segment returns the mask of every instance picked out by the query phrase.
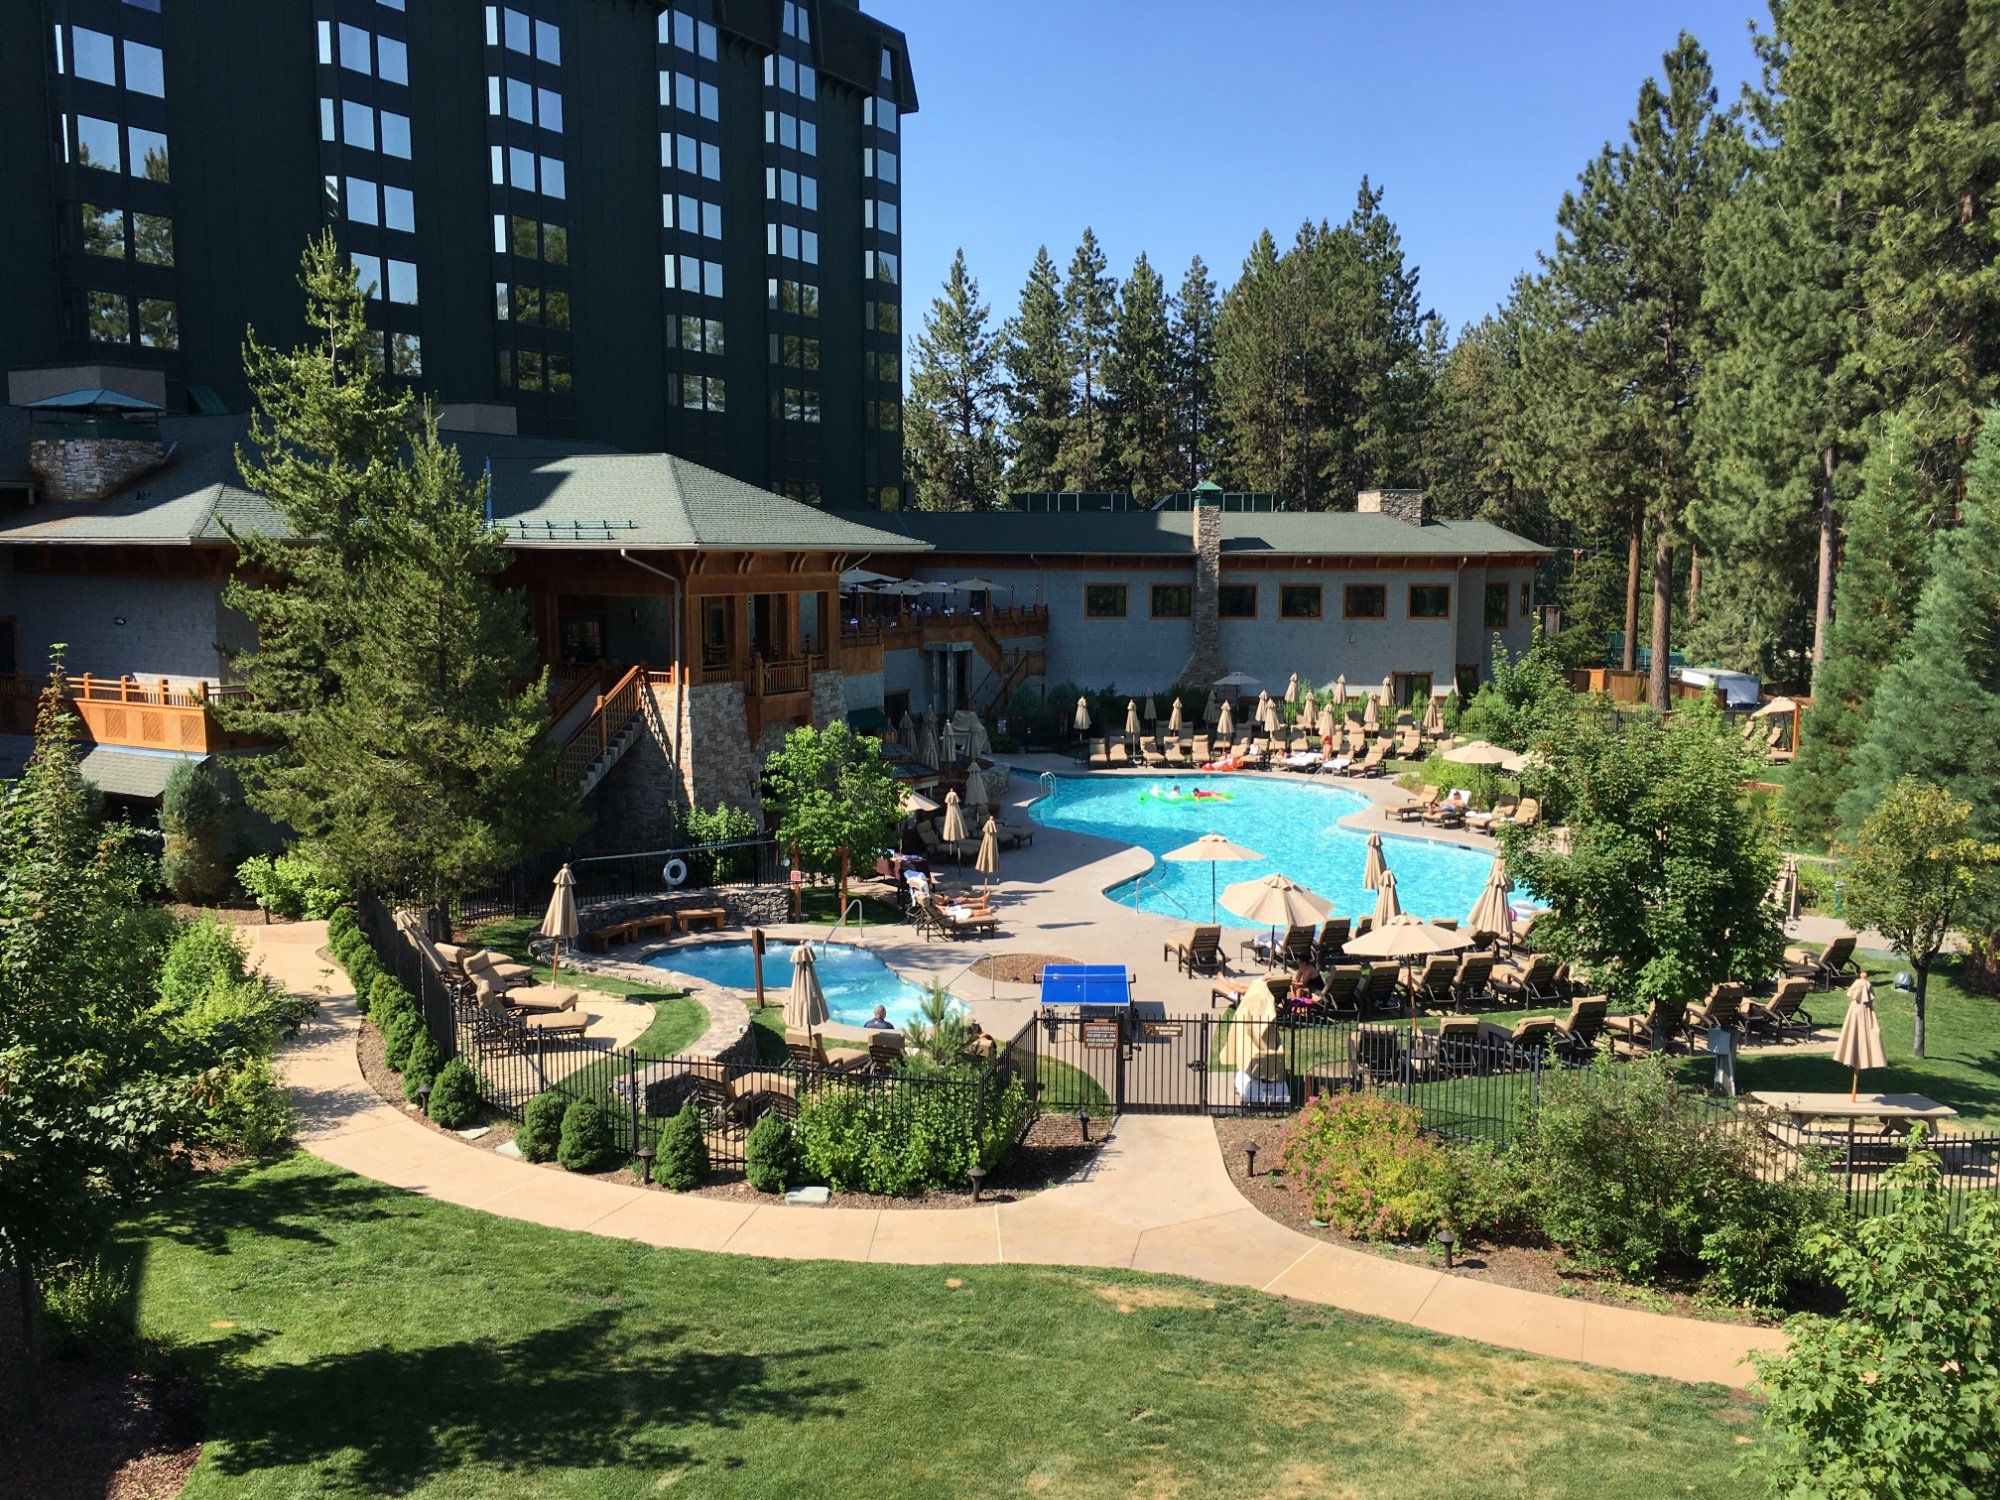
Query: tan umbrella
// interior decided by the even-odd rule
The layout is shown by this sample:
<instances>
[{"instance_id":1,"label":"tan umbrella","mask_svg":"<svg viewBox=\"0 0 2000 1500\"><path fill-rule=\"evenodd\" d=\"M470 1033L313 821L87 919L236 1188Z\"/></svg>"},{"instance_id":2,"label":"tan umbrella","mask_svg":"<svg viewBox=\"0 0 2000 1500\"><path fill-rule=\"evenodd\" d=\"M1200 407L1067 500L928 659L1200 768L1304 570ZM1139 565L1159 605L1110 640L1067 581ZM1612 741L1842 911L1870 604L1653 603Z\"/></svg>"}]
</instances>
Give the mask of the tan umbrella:
<instances>
[{"instance_id":1,"label":"tan umbrella","mask_svg":"<svg viewBox=\"0 0 2000 1500\"><path fill-rule=\"evenodd\" d=\"M1377 879L1377 900L1373 915L1375 928L1383 927L1402 914L1396 889L1396 878L1393 872L1385 869Z\"/></svg>"},{"instance_id":2,"label":"tan umbrella","mask_svg":"<svg viewBox=\"0 0 2000 1500\"><path fill-rule=\"evenodd\" d=\"M899 742L915 753L918 742L918 730L911 714L906 710L902 716L898 726Z\"/></svg>"},{"instance_id":3,"label":"tan umbrella","mask_svg":"<svg viewBox=\"0 0 2000 1500\"><path fill-rule=\"evenodd\" d=\"M1851 1070L1850 1100L1858 1094L1858 1078L1860 1070L1884 1068L1886 1061L1877 1014L1874 1008L1872 980L1864 973L1858 975L1847 991L1850 1003L1833 1052L1834 1061Z\"/></svg>"},{"instance_id":4,"label":"tan umbrella","mask_svg":"<svg viewBox=\"0 0 2000 1500\"><path fill-rule=\"evenodd\" d=\"M828 1023L829 1014L824 993L817 975L814 955L809 944L801 942L792 954L793 976L785 1004L784 1015L787 1027L812 1033L820 1025Z\"/></svg>"},{"instance_id":5,"label":"tan umbrella","mask_svg":"<svg viewBox=\"0 0 2000 1500\"><path fill-rule=\"evenodd\" d=\"M1293 672L1290 676L1283 698L1285 703L1296 703L1299 698L1300 685L1297 672Z\"/></svg>"},{"instance_id":6,"label":"tan umbrella","mask_svg":"<svg viewBox=\"0 0 2000 1500\"><path fill-rule=\"evenodd\" d=\"M1299 701L1300 705L1299 722L1309 727L1314 723L1318 710L1318 702L1314 689L1308 684L1302 691Z\"/></svg>"},{"instance_id":7,"label":"tan umbrella","mask_svg":"<svg viewBox=\"0 0 2000 1500\"><path fill-rule=\"evenodd\" d=\"M949 791L946 798L944 817L940 835L944 841L953 842L964 840L969 836L959 794L955 791Z\"/></svg>"},{"instance_id":8,"label":"tan umbrella","mask_svg":"<svg viewBox=\"0 0 2000 1500\"><path fill-rule=\"evenodd\" d=\"M1347 956L1386 960L1406 966L1413 965L1417 959L1462 951L1470 945L1470 934L1439 927L1412 915L1394 914L1386 922L1382 920L1379 905L1376 924L1368 933L1349 940L1343 951ZM1414 1039L1416 1008L1413 1003L1410 1007L1410 1027ZM1405 988L1407 994L1409 981L1406 975Z\"/></svg>"},{"instance_id":9,"label":"tan umbrella","mask_svg":"<svg viewBox=\"0 0 2000 1500\"><path fill-rule=\"evenodd\" d=\"M1486 885L1466 919L1465 928L1471 932L1488 932L1504 935L1510 931L1512 918L1509 902L1510 883L1504 856L1497 855L1490 870Z\"/></svg>"},{"instance_id":10,"label":"tan umbrella","mask_svg":"<svg viewBox=\"0 0 2000 1500\"><path fill-rule=\"evenodd\" d=\"M926 720L920 731L920 742L915 748L915 752L920 760L925 764L935 767L941 764L940 748L937 733L927 716Z\"/></svg>"},{"instance_id":11,"label":"tan umbrella","mask_svg":"<svg viewBox=\"0 0 2000 1500\"><path fill-rule=\"evenodd\" d=\"M1262 706L1262 725L1268 735L1276 735L1280 724L1280 713L1276 702L1266 698Z\"/></svg>"},{"instance_id":12,"label":"tan umbrella","mask_svg":"<svg viewBox=\"0 0 2000 1500\"><path fill-rule=\"evenodd\" d=\"M1789 855L1784 858L1767 900L1781 910L1784 921L1789 922L1796 919L1800 913L1797 857Z\"/></svg>"},{"instance_id":13,"label":"tan umbrella","mask_svg":"<svg viewBox=\"0 0 2000 1500\"><path fill-rule=\"evenodd\" d=\"M1222 704L1215 725L1217 734L1226 740L1232 736L1234 731L1234 719L1231 705L1225 700Z\"/></svg>"},{"instance_id":14,"label":"tan umbrella","mask_svg":"<svg viewBox=\"0 0 2000 1500\"><path fill-rule=\"evenodd\" d=\"M1336 705L1343 705L1347 698L1347 686L1344 674L1337 678L1332 691L1332 702Z\"/></svg>"},{"instance_id":15,"label":"tan umbrella","mask_svg":"<svg viewBox=\"0 0 2000 1500\"><path fill-rule=\"evenodd\" d=\"M1180 697L1176 696L1172 702L1168 725L1169 732L1177 737L1183 729L1183 706Z\"/></svg>"},{"instance_id":16,"label":"tan umbrella","mask_svg":"<svg viewBox=\"0 0 2000 1500\"><path fill-rule=\"evenodd\" d=\"M1443 723L1437 698L1433 697L1428 702L1422 725L1425 734L1434 737L1443 734Z\"/></svg>"},{"instance_id":17,"label":"tan umbrella","mask_svg":"<svg viewBox=\"0 0 2000 1500\"><path fill-rule=\"evenodd\" d=\"M1781 696L1761 706L1750 715L1754 719L1760 719L1794 715L1798 709L1798 703L1793 698Z\"/></svg>"},{"instance_id":18,"label":"tan umbrella","mask_svg":"<svg viewBox=\"0 0 2000 1500\"><path fill-rule=\"evenodd\" d=\"M1220 834L1211 832L1202 835L1194 841L1162 855L1162 859L1178 862L1209 862L1211 866L1211 922L1215 921L1216 889L1215 863L1261 860L1262 855L1232 843Z\"/></svg>"},{"instance_id":19,"label":"tan umbrella","mask_svg":"<svg viewBox=\"0 0 2000 1500\"><path fill-rule=\"evenodd\" d=\"M989 808L989 799L983 772L976 764L968 768L963 809L969 826L976 825L980 817Z\"/></svg>"},{"instance_id":20,"label":"tan umbrella","mask_svg":"<svg viewBox=\"0 0 2000 1500\"><path fill-rule=\"evenodd\" d=\"M1153 723L1157 722L1159 716L1156 708L1154 695L1149 692L1144 704L1143 717L1146 722Z\"/></svg>"},{"instance_id":21,"label":"tan umbrella","mask_svg":"<svg viewBox=\"0 0 2000 1500\"><path fill-rule=\"evenodd\" d=\"M914 788L904 787L900 794L900 805L903 812L907 814L938 811L939 803Z\"/></svg>"},{"instance_id":22,"label":"tan umbrella","mask_svg":"<svg viewBox=\"0 0 2000 1500\"><path fill-rule=\"evenodd\" d=\"M1384 858L1382 836L1378 833L1371 833L1366 840L1366 856L1362 883L1365 889L1378 890L1383 877L1388 873Z\"/></svg>"},{"instance_id":23,"label":"tan umbrella","mask_svg":"<svg viewBox=\"0 0 2000 1500\"><path fill-rule=\"evenodd\" d=\"M1394 691L1393 678L1389 676L1384 677L1379 695L1379 699L1384 709L1388 709L1394 703Z\"/></svg>"},{"instance_id":24,"label":"tan umbrella","mask_svg":"<svg viewBox=\"0 0 2000 1500\"><path fill-rule=\"evenodd\" d=\"M1277 1017L1278 996L1273 981L1262 979L1249 983L1230 1024L1220 1053L1224 1067L1260 1082L1276 1081L1284 1077L1285 1070Z\"/></svg>"},{"instance_id":25,"label":"tan umbrella","mask_svg":"<svg viewBox=\"0 0 2000 1500\"><path fill-rule=\"evenodd\" d=\"M948 764L956 761L960 747L958 729L948 718L941 727L939 738L940 754L942 758L941 764Z\"/></svg>"},{"instance_id":26,"label":"tan umbrella","mask_svg":"<svg viewBox=\"0 0 2000 1500\"><path fill-rule=\"evenodd\" d=\"M1223 694L1211 692L1207 700L1204 710L1204 720L1211 725L1215 725L1218 721L1224 706Z\"/></svg>"},{"instance_id":27,"label":"tan umbrella","mask_svg":"<svg viewBox=\"0 0 2000 1500\"><path fill-rule=\"evenodd\" d=\"M1091 727L1091 720L1087 700L1084 696L1079 696L1073 719L1074 728L1080 732L1088 732Z\"/></svg>"},{"instance_id":28,"label":"tan umbrella","mask_svg":"<svg viewBox=\"0 0 2000 1500\"><path fill-rule=\"evenodd\" d=\"M565 939L574 940L579 932L579 921L574 895L574 876L566 862L556 874L551 899L538 933L551 939L553 951L552 982L559 973L561 941Z\"/></svg>"},{"instance_id":29,"label":"tan umbrella","mask_svg":"<svg viewBox=\"0 0 2000 1500\"><path fill-rule=\"evenodd\" d=\"M1483 740L1475 740L1441 752L1441 759L1456 764L1494 766L1511 772L1518 771L1525 762L1521 754Z\"/></svg>"},{"instance_id":30,"label":"tan umbrella","mask_svg":"<svg viewBox=\"0 0 2000 1500\"><path fill-rule=\"evenodd\" d=\"M1322 740L1332 740L1336 731L1336 718L1331 705L1323 705L1319 710L1316 729Z\"/></svg>"},{"instance_id":31,"label":"tan umbrella","mask_svg":"<svg viewBox=\"0 0 2000 1500\"><path fill-rule=\"evenodd\" d=\"M986 877L990 889L991 878L998 873L997 821L989 816L985 822L975 863L975 870Z\"/></svg>"},{"instance_id":32,"label":"tan umbrella","mask_svg":"<svg viewBox=\"0 0 2000 1500\"><path fill-rule=\"evenodd\" d=\"M1380 728L1377 700L1372 696L1366 699L1362 721L1362 726L1364 733L1373 733Z\"/></svg>"},{"instance_id":33,"label":"tan umbrella","mask_svg":"<svg viewBox=\"0 0 2000 1500\"><path fill-rule=\"evenodd\" d=\"M1223 899L1237 914L1271 927L1271 948L1275 957L1277 927L1319 923L1333 911L1333 904L1279 872L1234 884L1223 891Z\"/></svg>"},{"instance_id":34,"label":"tan umbrella","mask_svg":"<svg viewBox=\"0 0 2000 1500\"><path fill-rule=\"evenodd\" d=\"M1136 739L1141 733L1139 710L1136 700L1128 700L1128 708L1125 720L1124 732L1127 737Z\"/></svg>"}]
</instances>

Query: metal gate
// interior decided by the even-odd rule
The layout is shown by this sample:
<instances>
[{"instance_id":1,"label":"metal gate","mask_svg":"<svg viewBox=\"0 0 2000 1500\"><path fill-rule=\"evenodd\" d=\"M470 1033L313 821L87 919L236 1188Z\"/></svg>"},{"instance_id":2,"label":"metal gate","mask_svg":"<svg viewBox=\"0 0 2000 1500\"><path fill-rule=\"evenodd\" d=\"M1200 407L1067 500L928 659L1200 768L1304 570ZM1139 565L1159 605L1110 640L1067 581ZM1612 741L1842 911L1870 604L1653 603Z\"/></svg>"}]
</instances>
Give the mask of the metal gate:
<instances>
[{"instance_id":1,"label":"metal gate","mask_svg":"<svg viewBox=\"0 0 2000 1500\"><path fill-rule=\"evenodd\" d=\"M1082 1019L1044 1014L1034 1025L1035 1078L1039 1105L1046 1112L1141 1113L1224 1113L1289 1109L1296 1097L1289 1067L1285 1079L1255 1091L1258 1098L1248 1102L1238 1093L1236 1068L1228 1044L1239 1024L1225 1017L1207 1015Z\"/></svg>"}]
</instances>

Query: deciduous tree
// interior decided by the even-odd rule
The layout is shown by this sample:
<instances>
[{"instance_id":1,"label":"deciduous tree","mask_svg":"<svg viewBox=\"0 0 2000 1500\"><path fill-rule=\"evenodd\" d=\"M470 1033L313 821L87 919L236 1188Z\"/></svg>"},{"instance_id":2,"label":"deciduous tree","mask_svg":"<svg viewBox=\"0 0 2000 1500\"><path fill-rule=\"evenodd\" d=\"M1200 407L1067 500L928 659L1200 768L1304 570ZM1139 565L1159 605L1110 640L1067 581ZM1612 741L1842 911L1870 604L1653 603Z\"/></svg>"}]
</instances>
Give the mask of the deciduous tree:
<instances>
[{"instance_id":1,"label":"deciduous tree","mask_svg":"<svg viewBox=\"0 0 2000 1500\"><path fill-rule=\"evenodd\" d=\"M846 903L848 863L851 857L888 847L901 820L900 790L874 739L856 734L838 720L822 730L805 725L793 730L767 760L764 771L767 802L778 814L777 838L819 868L839 871L841 906Z\"/></svg>"}]
</instances>

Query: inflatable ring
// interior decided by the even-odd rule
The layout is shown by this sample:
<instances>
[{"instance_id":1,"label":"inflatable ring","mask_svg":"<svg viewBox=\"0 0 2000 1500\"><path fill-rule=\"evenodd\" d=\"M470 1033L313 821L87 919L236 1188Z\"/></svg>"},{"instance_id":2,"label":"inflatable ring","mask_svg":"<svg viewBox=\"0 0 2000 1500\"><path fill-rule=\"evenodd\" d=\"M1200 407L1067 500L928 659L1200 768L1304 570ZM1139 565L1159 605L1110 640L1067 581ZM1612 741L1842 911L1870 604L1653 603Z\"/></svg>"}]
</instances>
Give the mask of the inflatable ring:
<instances>
[{"instance_id":1,"label":"inflatable ring","mask_svg":"<svg viewBox=\"0 0 2000 1500\"><path fill-rule=\"evenodd\" d=\"M663 877L668 887L678 887L684 884L688 877L688 870L685 862L677 857L668 860L663 869Z\"/></svg>"}]
</instances>

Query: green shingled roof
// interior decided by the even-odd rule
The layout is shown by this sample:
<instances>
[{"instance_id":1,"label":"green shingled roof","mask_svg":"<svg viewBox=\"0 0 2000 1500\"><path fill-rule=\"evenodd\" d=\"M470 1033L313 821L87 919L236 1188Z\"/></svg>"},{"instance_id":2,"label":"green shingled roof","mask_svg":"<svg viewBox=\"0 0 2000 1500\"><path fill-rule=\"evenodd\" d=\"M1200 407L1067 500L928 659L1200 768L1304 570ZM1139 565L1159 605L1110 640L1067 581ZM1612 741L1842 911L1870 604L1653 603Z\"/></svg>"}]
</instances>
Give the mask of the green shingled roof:
<instances>
[{"instance_id":1,"label":"green shingled roof","mask_svg":"<svg viewBox=\"0 0 2000 1500\"><path fill-rule=\"evenodd\" d=\"M168 780L175 768L184 763L197 763L206 760L207 756L187 756L170 752L96 746L86 752L78 766L85 780L103 794L156 800L163 795Z\"/></svg>"},{"instance_id":2,"label":"green shingled roof","mask_svg":"<svg viewBox=\"0 0 2000 1500\"><path fill-rule=\"evenodd\" d=\"M1183 555L1192 552L1193 511L1161 511L1056 513L998 512L910 512L881 518L881 522L947 553L1060 556L1097 555ZM1224 556L1256 555L1295 556L1463 557L1543 554L1549 549L1488 522L1433 521L1418 527L1386 515L1349 512L1222 512L1220 518Z\"/></svg>"}]
</instances>

